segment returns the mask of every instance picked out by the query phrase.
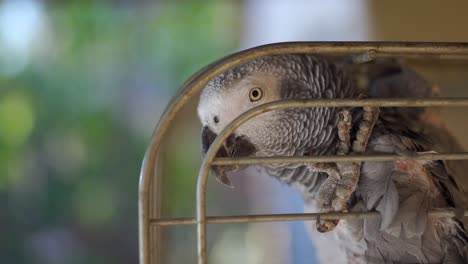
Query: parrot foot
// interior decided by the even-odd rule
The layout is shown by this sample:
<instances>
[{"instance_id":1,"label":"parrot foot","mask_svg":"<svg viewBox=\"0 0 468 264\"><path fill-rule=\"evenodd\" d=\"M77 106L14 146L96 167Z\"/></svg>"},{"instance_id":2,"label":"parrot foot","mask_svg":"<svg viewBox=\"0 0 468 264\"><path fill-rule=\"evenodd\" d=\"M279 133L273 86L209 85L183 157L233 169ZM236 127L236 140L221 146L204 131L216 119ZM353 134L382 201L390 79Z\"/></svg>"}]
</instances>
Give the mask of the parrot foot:
<instances>
[{"instance_id":1,"label":"parrot foot","mask_svg":"<svg viewBox=\"0 0 468 264\"><path fill-rule=\"evenodd\" d=\"M333 230L338 225L339 221L340 220L317 220L316 224L317 230L318 232L323 233L329 232Z\"/></svg>"},{"instance_id":2,"label":"parrot foot","mask_svg":"<svg viewBox=\"0 0 468 264\"><path fill-rule=\"evenodd\" d=\"M315 163L311 163L307 164L307 168L311 171L316 172L322 172L326 173L330 176L331 175L335 176L333 177L341 178L340 172L339 171L336 165L336 163L324 162L319 162Z\"/></svg>"},{"instance_id":3,"label":"parrot foot","mask_svg":"<svg viewBox=\"0 0 468 264\"><path fill-rule=\"evenodd\" d=\"M341 199L337 200L338 190L342 190L344 188L337 188L340 183L343 179L342 175L344 171L340 168L342 164L332 163L319 163L314 165L314 170L327 173L329 177L325 181L318 191L317 198L318 211L321 213L325 213L334 211L334 204L338 202L341 204ZM339 113L341 118L338 124L338 136L340 140L337 151L337 155L346 155L349 151L351 147L350 138L352 124L351 123L351 112L346 110ZM316 223L316 227L319 232L328 232L333 230L337 225L339 221L338 219L328 220L322 220L318 219ZM344 208L346 208L345 204Z\"/></svg>"},{"instance_id":4,"label":"parrot foot","mask_svg":"<svg viewBox=\"0 0 468 264\"><path fill-rule=\"evenodd\" d=\"M371 134L374 126L378 118L380 111L378 107L364 107L363 119L359 125L359 129L356 134L356 139L353 143L353 152L358 153L364 153L367 147L367 144Z\"/></svg>"},{"instance_id":5,"label":"parrot foot","mask_svg":"<svg viewBox=\"0 0 468 264\"><path fill-rule=\"evenodd\" d=\"M321 187L317 195L317 205L319 213L325 213L335 211L347 211L347 204L358 183L360 175L361 162L344 162L334 164L336 168L333 170L327 169L333 167L332 165L322 166L324 165L315 165L315 169L318 170L325 168L322 172L326 172L329 176ZM341 119L338 125L338 135L340 140L337 151L337 155L348 155L351 148L354 153L364 153L367 147L368 141L372 133L373 128L378 118L379 112L379 108L375 107L364 107L363 119L359 124L359 128L356 134L356 138L351 147L350 139L351 129L351 115L349 111L344 111L340 113ZM319 232L328 232L333 230L338 224L340 220L317 220L316 227Z\"/></svg>"},{"instance_id":6,"label":"parrot foot","mask_svg":"<svg viewBox=\"0 0 468 264\"><path fill-rule=\"evenodd\" d=\"M332 202L333 209L336 211L343 211L347 209L347 203L352 194L355 190L359 180L360 174L361 162L345 162L336 165L342 176L342 180L337 185L336 192L336 197ZM359 128L356 134L356 138L352 145L352 152L361 154L366 151L368 142L373 130L374 126L377 121L380 111L378 107L364 107L363 119L359 124Z\"/></svg>"},{"instance_id":7,"label":"parrot foot","mask_svg":"<svg viewBox=\"0 0 468 264\"><path fill-rule=\"evenodd\" d=\"M349 152L351 145L350 141L350 137L352 125L351 123L352 119L350 111L345 110L339 113L341 119L338 124L338 136L340 140L338 147L337 154L340 155L345 155Z\"/></svg>"},{"instance_id":8,"label":"parrot foot","mask_svg":"<svg viewBox=\"0 0 468 264\"><path fill-rule=\"evenodd\" d=\"M335 191L337 184L340 179L338 178L336 174L329 174L329 176L320 188L317 194L317 205L319 213L326 213L334 211L331 206L331 202L335 195ZM335 228L338 223L339 219L326 220L322 220L319 218L316 222L316 230L322 233L331 231Z\"/></svg>"}]
</instances>

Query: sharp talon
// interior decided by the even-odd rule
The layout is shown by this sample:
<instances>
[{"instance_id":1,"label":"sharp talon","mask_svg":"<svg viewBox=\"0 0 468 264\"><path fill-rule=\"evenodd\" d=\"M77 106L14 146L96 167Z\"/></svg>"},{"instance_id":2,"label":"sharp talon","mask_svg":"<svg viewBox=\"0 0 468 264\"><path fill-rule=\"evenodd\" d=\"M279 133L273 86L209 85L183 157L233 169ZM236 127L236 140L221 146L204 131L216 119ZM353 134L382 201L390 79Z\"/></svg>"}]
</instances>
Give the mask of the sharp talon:
<instances>
[{"instance_id":1,"label":"sharp talon","mask_svg":"<svg viewBox=\"0 0 468 264\"><path fill-rule=\"evenodd\" d=\"M322 225L317 225L317 231L321 233L325 233L328 232L326 226Z\"/></svg>"},{"instance_id":2,"label":"sharp talon","mask_svg":"<svg viewBox=\"0 0 468 264\"><path fill-rule=\"evenodd\" d=\"M322 222L317 221L316 226L318 232L323 233L329 232L334 230L335 226L336 227L339 222L339 220L325 220Z\"/></svg>"}]
</instances>

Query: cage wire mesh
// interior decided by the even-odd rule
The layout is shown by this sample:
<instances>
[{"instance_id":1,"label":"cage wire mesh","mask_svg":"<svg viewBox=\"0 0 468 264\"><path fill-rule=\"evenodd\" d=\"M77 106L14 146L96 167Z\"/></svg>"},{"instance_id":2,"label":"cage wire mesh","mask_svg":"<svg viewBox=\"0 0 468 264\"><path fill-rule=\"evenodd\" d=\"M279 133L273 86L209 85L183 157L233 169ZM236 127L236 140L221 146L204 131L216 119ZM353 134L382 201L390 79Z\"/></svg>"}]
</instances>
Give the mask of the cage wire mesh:
<instances>
[{"instance_id":1,"label":"cage wire mesh","mask_svg":"<svg viewBox=\"0 0 468 264\"><path fill-rule=\"evenodd\" d=\"M194 75L183 85L166 109L156 127L144 158L140 175L139 196L139 246L140 264L161 263L159 258L162 243L161 230L164 226L183 225L197 225L198 264L207 264L207 223L234 223L307 220L328 219L358 219L379 217L378 212L353 212L287 214L222 216L206 216L206 188L210 167L216 165L245 165L275 163L338 162L349 161L433 160L468 160L468 152L448 153L430 153L413 156L381 155L335 156L279 157L255 157L215 158L216 153L226 139L235 129L255 116L275 109L317 107L362 107L366 106L385 107L401 107L468 106L468 98L395 99L368 99L352 100L348 99L332 100L283 100L260 105L244 113L229 124L217 137L208 150L199 170L196 196L196 218L161 218L162 187L161 180L163 176L158 165L161 145L175 117L186 103L197 94L213 78L234 66L255 58L268 55L292 53L305 53L329 56L349 56L354 62L365 62L380 58L397 58L422 60L428 58L439 60L454 60L468 62L468 43L411 43L389 42L289 42L266 45L250 49L233 54L207 66ZM453 208L449 209L435 209L428 214L437 217L453 217L457 213L468 217L468 210Z\"/></svg>"}]
</instances>

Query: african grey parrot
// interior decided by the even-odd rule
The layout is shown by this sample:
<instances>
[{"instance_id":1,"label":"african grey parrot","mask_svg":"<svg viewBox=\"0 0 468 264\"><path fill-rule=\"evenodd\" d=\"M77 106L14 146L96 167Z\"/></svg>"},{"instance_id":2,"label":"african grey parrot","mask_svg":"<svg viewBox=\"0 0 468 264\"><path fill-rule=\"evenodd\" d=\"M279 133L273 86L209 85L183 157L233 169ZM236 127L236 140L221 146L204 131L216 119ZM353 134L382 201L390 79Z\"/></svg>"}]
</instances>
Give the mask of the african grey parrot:
<instances>
[{"instance_id":1,"label":"african grey parrot","mask_svg":"<svg viewBox=\"0 0 468 264\"><path fill-rule=\"evenodd\" d=\"M345 252L350 263L468 263L468 238L463 222L458 219L428 217L426 213L433 208L457 206L466 207L467 195L457 184L456 180L463 176L453 177L452 172L442 161L399 161L395 162L363 162L357 187L348 203L349 211L360 211L377 210L382 218L347 221L341 221L334 232L339 235L336 246ZM211 80L202 91L198 107L198 114L202 124L202 151L204 155L218 133L237 116L254 107L265 103L283 99L356 98L361 91L357 84L358 74L351 65L322 57L299 54L288 54L261 57L235 67ZM223 157L254 156L284 156L335 155L339 140L337 130L341 108L306 108L277 110L265 113L252 119L237 129L226 141L216 156ZM406 154L419 152L453 150L436 146L440 139L430 137L444 136L445 128L424 121L425 110L382 108L370 138L366 154ZM301 193L309 207L316 207L317 193L328 174L311 171L305 164L265 164L266 171L275 178L293 187ZM396 64L380 68L371 65L367 81L364 85L370 96L381 97L401 97L394 92L398 85L428 85L408 68ZM233 167L214 167L213 172L226 183L224 171L238 169ZM352 108L354 132L357 128L357 122L363 114L361 108ZM403 81L415 77L415 81ZM423 88L423 93L431 89ZM428 94L415 95L423 97Z\"/></svg>"}]
</instances>

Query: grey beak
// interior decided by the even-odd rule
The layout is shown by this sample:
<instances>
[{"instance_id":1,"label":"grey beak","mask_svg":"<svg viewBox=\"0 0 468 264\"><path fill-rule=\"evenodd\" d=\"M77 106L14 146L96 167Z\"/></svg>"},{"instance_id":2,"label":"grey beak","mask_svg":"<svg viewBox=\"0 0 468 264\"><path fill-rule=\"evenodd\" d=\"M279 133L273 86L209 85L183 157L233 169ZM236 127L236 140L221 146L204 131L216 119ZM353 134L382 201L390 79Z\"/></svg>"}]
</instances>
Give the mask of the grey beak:
<instances>
[{"instance_id":1,"label":"grey beak","mask_svg":"<svg viewBox=\"0 0 468 264\"><path fill-rule=\"evenodd\" d=\"M202 153L202 157L204 158L209 148L217 136L209 127L205 126L202 130L201 137ZM219 182L228 187L233 188L233 186L228 178L225 173L226 171L224 167L222 166L212 166L211 171L211 173L215 175L215 177ZM224 144L219 150L216 156L217 157L228 157L227 152L224 146Z\"/></svg>"},{"instance_id":2,"label":"grey beak","mask_svg":"<svg viewBox=\"0 0 468 264\"><path fill-rule=\"evenodd\" d=\"M215 139L217 135L208 127L206 126L204 126L202 130L201 137L202 156L204 157L205 155L212 143Z\"/></svg>"},{"instance_id":3,"label":"grey beak","mask_svg":"<svg viewBox=\"0 0 468 264\"><path fill-rule=\"evenodd\" d=\"M232 157L249 156L254 154L257 150L253 144L246 138L242 136L238 136L235 134L231 134L226 140L223 145L218 151L215 157ZM235 171L240 168L237 166L212 166L211 171L215 176L218 181L227 186L232 188L232 185L229 179L225 173L228 171ZM202 156L205 157L206 153L216 137L218 135L212 131L209 127L205 126L202 130L201 136L202 152Z\"/></svg>"}]
</instances>

